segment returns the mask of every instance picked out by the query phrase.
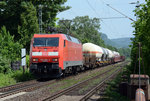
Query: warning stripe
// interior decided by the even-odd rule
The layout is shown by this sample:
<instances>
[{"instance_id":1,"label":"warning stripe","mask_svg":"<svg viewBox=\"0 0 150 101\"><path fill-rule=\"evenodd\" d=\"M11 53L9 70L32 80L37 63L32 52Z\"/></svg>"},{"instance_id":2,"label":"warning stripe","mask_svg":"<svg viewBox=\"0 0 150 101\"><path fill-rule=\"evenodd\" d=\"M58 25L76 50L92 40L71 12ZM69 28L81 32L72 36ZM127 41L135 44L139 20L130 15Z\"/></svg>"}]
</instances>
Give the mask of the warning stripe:
<instances>
[{"instance_id":1,"label":"warning stripe","mask_svg":"<svg viewBox=\"0 0 150 101\"><path fill-rule=\"evenodd\" d=\"M23 56L23 57L20 58L22 59L26 57L27 56Z\"/></svg>"}]
</instances>

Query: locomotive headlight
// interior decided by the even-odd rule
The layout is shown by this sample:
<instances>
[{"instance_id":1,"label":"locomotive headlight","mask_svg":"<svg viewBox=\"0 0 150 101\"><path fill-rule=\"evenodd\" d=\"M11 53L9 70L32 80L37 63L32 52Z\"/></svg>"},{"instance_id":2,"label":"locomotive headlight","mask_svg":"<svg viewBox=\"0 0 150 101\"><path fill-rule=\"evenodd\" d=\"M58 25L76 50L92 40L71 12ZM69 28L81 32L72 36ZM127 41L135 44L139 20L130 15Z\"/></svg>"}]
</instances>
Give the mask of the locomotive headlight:
<instances>
[{"instance_id":1,"label":"locomotive headlight","mask_svg":"<svg viewBox=\"0 0 150 101\"><path fill-rule=\"evenodd\" d=\"M33 59L33 62L37 62L39 60L37 59Z\"/></svg>"},{"instance_id":2,"label":"locomotive headlight","mask_svg":"<svg viewBox=\"0 0 150 101\"><path fill-rule=\"evenodd\" d=\"M51 60L55 61L53 62L57 62L59 60L56 58Z\"/></svg>"}]
</instances>

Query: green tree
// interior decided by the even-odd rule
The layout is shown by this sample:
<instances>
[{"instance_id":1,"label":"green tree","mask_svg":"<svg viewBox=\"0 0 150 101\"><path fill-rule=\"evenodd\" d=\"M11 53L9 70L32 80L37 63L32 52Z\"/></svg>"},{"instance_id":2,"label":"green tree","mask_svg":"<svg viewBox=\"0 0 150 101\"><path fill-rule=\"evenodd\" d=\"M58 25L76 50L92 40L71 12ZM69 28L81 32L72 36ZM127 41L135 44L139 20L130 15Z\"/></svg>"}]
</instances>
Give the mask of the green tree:
<instances>
[{"instance_id":1,"label":"green tree","mask_svg":"<svg viewBox=\"0 0 150 101\"><path fill-rule=\"evenodd\" d=\"M90 42L94 43L100 46L104 46L104 41L101 39L99 31L100 29L100 20L97 18L90 18L87 16L83 16L79 17L80 16L76 17L71 21L69 20L64 20L64 19L59 21L58 23L60 28L61 28L63 33L68 33L68 29L70 28L69 34L76 37L80 40L83 42L81 43Z\"/></svg>"},{"instance_id":2,"label":"green tree","mask_svg":"<svg viewBox=\"0 0 150 101\"><path fill-rule=\"evenodd\" d=\"M17 60L20 60L21 57L20 57L22 45L20 43L16 42L14 42L14 36L11 36L9 32L7 32L6 28L3 26L0 31L0 73L5 73L10 71L10 66L11 62L13 62Z\"/></svg>"},{"instance_id":3,"label":"green tree","mask_svg":"<svg viewBox=\"0 0 150 101\"><path fill-rule=\"evenodd\" d=\"M149 63L150 59L150 53L149 55L150 51L150 1L148 0L144 1L146 2L146 4L142 4L140 7L135 10L136 16L138 17L137 21L134 22L133 27L135 27L135 38L132 39L132 43L133 43L131 52L132 66L133 68L136 62L137 65L138 63L138 59L136 57L138 54L137 55L138 51L138 42L141 42L142 46L141 48L143 56L143 58L141 62L144 62L144 66L146 73L150 75L150 61ZM135 67L138 68L138 67L139 66Z\"/></svg>"},{"instance_id":4,"label":"green tree","mask_svg":"<svg viewBox=\"0 0 150 101\"><path fill-rule=\"evenodd\" d=\"M10 70L10 61L11 63L10 59L9 59L4 56L3 57L0 53L0 73L6 73L10 72L11 68Z\"/></svg>"},{"instance_id":5,"label":"green tree","mask_svg":"<svg viewBox=\"0 0 150 101\"><path fill-rule=\"evenodd\" d=\"M31 1L33 4L37 9L38 12L39 8L39 5L43 6L42 7L42 13L43 19L42 17L43 24L43 28L45 29L50 26L53 27L55 26L55 23L57 19L56 17L58 12L59 13L69 9L71 8L68 6L66 6L62 5L66 2L68 1L66 0L28 0Z\"/></svg>"},{"instance_id":6,"label":"green tree","mask_svg":"<svg viewBox=\"0 0 150 101\"><path fill-rule=\"evenodd\" d=\"M115 47L108 45L105 46L105 47L111 50L119 52L117 51L119 50Z\"/></svg>"},{"instance_id":7,"label":"green tree","mask_svg":"<svg viewBox=\"0 0 150 101\"><path fill-rule=\"evenodd\" d=\"M130 48L122 48L118 49L119 53L127 58L130 58L130 54L131 50Z\"/></svg>"},{"instance_id":8,"label":"green tree","mask_svg":"<svg viewBox=\"0 0 150 101\"><path fill-rule=\"evenodd\" d=\"M34 33L38 33L39 32L38 27L38 22L36 14L36 9L31 2L22 2L21 5L23 12L20 17L21 23L22 26L18 26L18 32L20 35L21 36L20 43L22 43L22 45L27 49L27 53L29 51L30 43L32 37Z\"/></svg>"},{"instance_id":9,"label":"green tree","mask_svg":"<svg viewBox=\"0 0 150 101\"><path fill-rule=\"evenodd\" d=\"M9 32L7 32L6 27L5 29L4 25L0 31L0 52L3 57L7 57L5 58L12 60L10 61L15 61L20 59L20 56L21 52L20 52L22 47L23 46L18 43L19 42L14 42L14 36L11 36Z\"/></svg>"},{"instance_id":10,"label":"green tree","mask_svg":"<svg viewBox=\"0 0 150 101\"><path fill-rule=\"evenodd\" d=\"M29 41L31 37L33 34L38 32L37 20L38 17L39 5L42 5L42 19L43 23L42 23L44 31L45 33L45 29L49 26L55 26L56 17L57 13L61 12L70 8L70 7L62 5L68 0L1 0L0 3L0 27L5 26L12 36L13 34L15 39L16 40L20 40L21 44L23 42L24 47L29 48ZM24 43L23 41L24 39Z\"/></svg>"}]
</instances>

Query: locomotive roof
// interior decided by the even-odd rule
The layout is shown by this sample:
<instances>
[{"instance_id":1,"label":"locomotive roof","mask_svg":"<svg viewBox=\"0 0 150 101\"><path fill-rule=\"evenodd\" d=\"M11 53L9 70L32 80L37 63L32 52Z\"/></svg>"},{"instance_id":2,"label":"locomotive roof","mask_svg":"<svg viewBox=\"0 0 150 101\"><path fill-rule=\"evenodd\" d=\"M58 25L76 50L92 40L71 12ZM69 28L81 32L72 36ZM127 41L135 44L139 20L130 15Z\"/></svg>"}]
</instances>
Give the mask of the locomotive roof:
<instances>
[{"instance_id":1,"label":"locomotive roof","mask_svg":"<svg viewBox=\"0 0 150 101\"><path fill-rule=\"evenodd\" d=\"M34 37L38 38L47 37L62 37L62 38L67 40L70 41L80 44L81 43L80 40L79 40L76 38L72 37L72 36L60 33L56 33L58 34L34 34L33 38Z\"/></svg>"}]
</instances>

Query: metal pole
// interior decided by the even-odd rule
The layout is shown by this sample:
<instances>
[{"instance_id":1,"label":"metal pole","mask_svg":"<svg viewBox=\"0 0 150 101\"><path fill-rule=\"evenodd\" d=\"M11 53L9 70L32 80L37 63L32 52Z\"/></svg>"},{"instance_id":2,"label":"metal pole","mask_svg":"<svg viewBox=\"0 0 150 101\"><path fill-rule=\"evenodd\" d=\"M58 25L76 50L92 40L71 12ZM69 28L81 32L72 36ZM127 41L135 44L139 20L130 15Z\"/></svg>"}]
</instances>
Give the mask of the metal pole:
<instances>
[{"instance_id":1,"label":"metal pole","mask_svg":"<svg viewBox=\"0 0 150 101\"><path fill-rule=\"evenodd\" d=\"M61 21L65 26L67 30L67 31L68 36L71 32L71 24L72 20L61 20ZM67 22L69 22L69 25L67 25Z\"/></svg>"},{"instance_id":2,"label":"metal pole","mask_svg":"<svg viewBox=\"0 0 150 101\"><path fill-rule=\"evenodd\" d=\"M141 69L140 64L140 53L141 43L139 41L139 88L141 88L141 81L140 72L141 74L140 67ZM139 8L140 7L139 2L138 0L136 3L136 8ZM135 32L138 32L138 25L136 26L137 28L136 29L137 31ZM138 21L138 18L136 14L136 21Z\"/></svg>"},{"instance_id":3,"label":"metal pole","mask_svg":"<svg viewBox=\"0 0 150 101\"><path fill-rule=\"evenodd\" d=\"M42 5L39 5L39 32L41 35L42 31Z\"/></svg>"},{"instance_id":4,"label":"metal pole","mask_svg":"<svg viewBox=\"0 0 150 101\"><path fill-rule=\"evenodd\" d=\"M139 41L139 89L141 87L141 83L140 72L140 51L141 43ZM139 1L130 3L131 4L136 4L136 8L139 8L140 6ZM136 33L135 31L136 35L138 31L138 25L136 25ZM136 17L136 21L138 21L138 19L137 15L135 15Z\"/></svg>"},{"instance_id":5,"label":"metal pole","mask_svg":"<svg viewBox=\"0 0 150 101\"><path fill-rule=\"evenodd\" d=\"M141 84L140 71L140 53L141 43L139 41L139 88L141 88Z\"/></svg>"}]
</instances>

